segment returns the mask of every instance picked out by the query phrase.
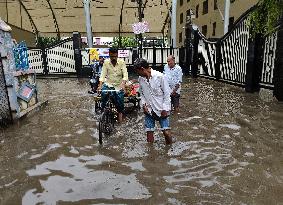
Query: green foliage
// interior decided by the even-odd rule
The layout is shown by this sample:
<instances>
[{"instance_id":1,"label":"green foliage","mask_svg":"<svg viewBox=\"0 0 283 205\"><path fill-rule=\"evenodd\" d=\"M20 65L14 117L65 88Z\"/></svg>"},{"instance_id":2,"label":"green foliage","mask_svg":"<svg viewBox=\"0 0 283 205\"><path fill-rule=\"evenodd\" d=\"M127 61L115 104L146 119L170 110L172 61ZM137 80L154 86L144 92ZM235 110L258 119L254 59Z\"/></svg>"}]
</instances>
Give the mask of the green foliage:
<instances>
[{"instance_id":1,"label":"green foliage","mask_svg":"<svg viewBox=\"0 0 283 205\"><path fill-rule=\"evenodd\" d=\"M261 33L262 34L267 35L271 33L275 30L278 23L278 21L283 12L283 1L281 0L259 0L258 5L258 6L254 12L250 15L249 25L251 29L251 34L252 32L253 36L257 33Z\"/></svg>"},{"instance_id":2,"label":"green foliage","mask_svg":"<svg viewBox=\"0 0 283 205\"><path fill-rule=\"evenodd\" d=\"M54 45L60 41L61 40L57 37L44 37L40 36L37 38L36 45L36 46L40 48L47 47Z\"/></svg>"},{"instance_id":3,"label":"green foliage","mask_svg":"<svg viewBox=\"0 0 283 205\"><path fill-rule=\"evenodd\" d=\"M112 45L112 47L120 48L131 47L137 47L138 45L138 41L137 43L136 38L132 37L120 37L120 47L119 44L119 37L114 37Z\"/></svg>"}]
</instances>

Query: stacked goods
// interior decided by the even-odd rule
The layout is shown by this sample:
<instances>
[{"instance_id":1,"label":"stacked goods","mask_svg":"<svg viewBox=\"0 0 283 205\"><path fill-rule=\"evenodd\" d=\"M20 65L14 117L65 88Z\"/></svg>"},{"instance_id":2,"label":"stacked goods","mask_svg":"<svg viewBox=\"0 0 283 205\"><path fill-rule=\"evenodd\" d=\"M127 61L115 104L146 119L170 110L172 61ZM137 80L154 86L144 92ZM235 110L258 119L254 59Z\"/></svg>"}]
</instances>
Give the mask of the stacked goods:
<instances>
[{"instance_id":1,"label":"stacked goods","mask_svg":"<svg viewBox=\"0 0 283 205\"><path fill-rule=\"evenodd\" d=\"M130 97L130 96L134 96L138 95L139 83L138 84L137 80L131 80L127 82L125 88L125 96Z\"/></svg>"}]
</instances>

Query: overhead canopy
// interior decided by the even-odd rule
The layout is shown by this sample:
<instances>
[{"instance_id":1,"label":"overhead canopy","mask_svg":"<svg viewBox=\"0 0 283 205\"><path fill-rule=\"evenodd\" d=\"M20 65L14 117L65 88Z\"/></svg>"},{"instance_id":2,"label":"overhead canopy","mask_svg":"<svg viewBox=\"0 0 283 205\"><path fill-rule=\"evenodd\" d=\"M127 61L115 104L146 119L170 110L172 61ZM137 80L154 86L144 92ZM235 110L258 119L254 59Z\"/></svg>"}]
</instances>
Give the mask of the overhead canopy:
<instances>
[{"instance_id":1,"label":"overhead canopy","mask_svg":"<svg viewBox=\"0 0 283 205\"><path fill-rule=\"evenodd\" d=\"M70 36L75 31L81 32L83 35L86 31L85 16L83 0L0 0L0 16L8 23L29 31L38 32L42 35L51 35ZM92 31L94 36L118 36L120 32L121 36L129 35L133 35L132 24L137 23L139 18L138 9L138 0L90 0L90 7ZM143 20L149 22L149 32L145 34L148 36L160 36L166 31L167 27L166 23L169 15L169 9L171 5L171 0L142 0L142 9L144 16Z\"/></svg>"}]
</instances>

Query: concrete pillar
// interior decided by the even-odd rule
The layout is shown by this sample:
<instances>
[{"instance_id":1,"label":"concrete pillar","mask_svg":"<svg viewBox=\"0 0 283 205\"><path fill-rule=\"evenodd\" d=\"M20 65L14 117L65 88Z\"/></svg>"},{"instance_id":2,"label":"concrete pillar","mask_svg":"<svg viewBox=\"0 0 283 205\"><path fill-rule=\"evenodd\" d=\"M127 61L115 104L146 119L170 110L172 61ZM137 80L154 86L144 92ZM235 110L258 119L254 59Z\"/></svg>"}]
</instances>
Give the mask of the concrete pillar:
<instances>
[{"instance_id":1,"label":"concrete pillar","mask_svg":"<svg viewBox=\"0 0 283 205\"><path fill-rule=\"evenodd\" d=\"M229 24L230 8L230 0L225 0L225 4L224 19L224 36L228 31Z\"/></svg>"},{"instance_id":2,"label":"concrete pillar","mask_svg":"<svg viewBox=\"0 0 283 205\"><path fill-rule=\"evenodd\" d=\"M175 48L176 46L176 20L177 16L176 18L177 12L177 0L172 0L172 5L171 20L171 46Z\"/></svg>"},{"instance_id":3,"label":"concrete pillar","mask_svg":"<svg viewBox=\"0 0 283 205\"><path fill-rule=\"evenodd\" d=\"M82 67L82 63L81 46L81 36L79 32L73 32L73 43L74 55L75 65L75 69L77 73L78 76L81 76Z\"/></svg>"},{"instance_id":4,"label":"concrete pillar","mask_svg":"<svg viewBox=\"0 0 283 205\"><path fill-rule=\"evenodd\" d=\"M86 29L87 35L88 47L91 48L93 47L93 39L92 32L91 21L90 8L90 4L89 0L84 0L84 6L86 21Z\"/></svg>"},{"instance_id":5,"label":"concrete pillar","mask_svg":"<svg viewBox=\"0 0 283 205\"><path fill-rule=\"evenodd\" d=\"M261 34L256 34L255 38L250 38L249 40L248 57L247 61L246 80L245 88L246 92L258 92L260 89L260 80L262 71L263 61L264 43L264 39Z\"/></svg>"}]
</instances>

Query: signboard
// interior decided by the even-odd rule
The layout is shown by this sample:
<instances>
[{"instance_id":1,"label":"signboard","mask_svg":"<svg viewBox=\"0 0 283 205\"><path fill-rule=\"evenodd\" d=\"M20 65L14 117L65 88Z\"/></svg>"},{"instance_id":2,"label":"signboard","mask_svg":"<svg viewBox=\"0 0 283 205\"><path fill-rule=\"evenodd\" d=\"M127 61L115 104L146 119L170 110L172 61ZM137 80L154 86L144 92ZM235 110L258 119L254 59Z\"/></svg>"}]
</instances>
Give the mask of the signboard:
<instances>
[{"instance_id":1,"label":"signboard","mask_svg":"<svg viewBox=\"0 0 283 205\"><path fill-rule=\"evenodd\" d=\"M98 48L99 56L106 58L109 58L109 48Z\"/></svg>"},{"instance_id":2,"label":"signboard","mask_svg":"<svg viewBox=\"0 0 283 205\"><path fill-rule=\"evenodd\" d=\"M121 58L128 58L129 56L129 50L118 50L118 57Z\"/></svg>"},{"instance_id":3,"label":"signboard","mask_svg":"<svg viewBox=\"0 0 283 205\"><path fill-rule=\"evenodd\" d=\"M90 64L93 64L99 60L99 57L108 58L109 58L109 48L90 48L89 51L89 60Z\"/></svg>"},{"instance_id":4,"label":"signboard","mask_svg":"<svg viewBox=\"0 0 283 205\"><path fill-rule=\"evenodd\" d=\"M35 90L35 87L31 85L28 83L24 83L20 88L18 92L17 96L27 102L29 102Z\"/></svg>"},{"instance_id":5,"label":"signboard","mask_svg":"<svg viewBox=\"0 0 283 205\"><path fill-rule=\"evenodd\" d=\"M90 62L93 62L98 61L99 57L99 54L97 49L95 48L91 48L89 51L89 58Z\"/></svg>"}]
</instances>

